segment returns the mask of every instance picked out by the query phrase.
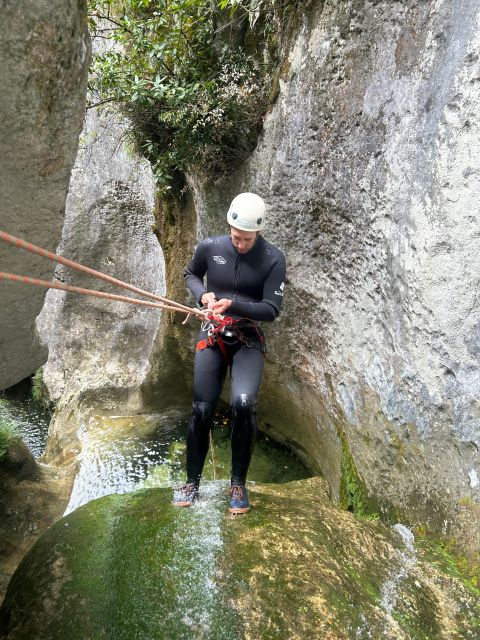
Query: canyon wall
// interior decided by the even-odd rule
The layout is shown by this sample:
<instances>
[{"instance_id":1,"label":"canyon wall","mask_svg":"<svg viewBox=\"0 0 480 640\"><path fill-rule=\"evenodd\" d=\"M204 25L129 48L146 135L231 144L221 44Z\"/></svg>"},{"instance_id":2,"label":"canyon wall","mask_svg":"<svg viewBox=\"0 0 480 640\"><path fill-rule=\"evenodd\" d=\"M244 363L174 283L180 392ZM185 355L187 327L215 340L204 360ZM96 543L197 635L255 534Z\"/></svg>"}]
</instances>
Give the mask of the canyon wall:
<instances>
[{"instance_id":1,"label":"canyon wall","mask_svg":"<svg viewBox=\"0 0 480 640\"><path fill-rule=\"evenodd\" d=\"M43 371L43 378L51 400L58 402L49 431L49 438L45 459L50 462L65 463L75 458L80 449L78 435L85 423L85 417L97 409L115 415L137 411L142 408L141 386L150 369L150 362L160 324L161 310L59 291L50 289L37 323L39 332L48 349L49 357ZM64 229L58 252L76 261L143 289L161 295L165 289L164 259L162 249L152 229L155 187L150 165L133 150L126 139L127 124L115 111L88 110L67 200ZM138 295L60 265L54 273L58 280L86 288L139 298Z\"/></svg>"},{"instance_id":2,"label":"canyon wall","mask_svg":"<svg viewBox=\"0 0 480 640\"><path fill-rule=\"evenodd\" d=\"M459 527L480 548L478 524L480 420L480 322L479 318L480 238L477 204L480 194L479 108L480 104L480 8L477 1L371 2L330 0L316 5L304 19L280 77L278 99L265 119L263 135L253 156L235 175L210 183L192 175L191 184L197 211L198 236L226 232L225 217L231 197L242 191L256 191L268 201L268 223L264 235L286 253L288 270L283 316L269 328L270 359L262 402L263 426L290 444L329 479L333 496L339 498L346 460L378 508L413 524L425 521L437 531L454 535Z\"/></svg>"},{"instance_id":3,"label":"canyon wall","mask_svg":"<svg viewBox=\"0 0 480 640\"><path fill-rule=\"evenodd\" d=\"M86 4L84 0L54 0L42 3L32 0L20 3L7 0L1 6L0 50L2 61L0 80L2 88L0 100L0 194L1 208L0 229L55 251L61 236L64 218L64 208L71 170L75 160L85 107L86 86L90 49L86 18ZM33 373L47 358L46 351L39 343L34 324L44 302L46 290L5 282L0 282L0 389L8 387ZM0 242L0 270L50 280L54 270L54 263Z\"/></svg>"}]
</instances>

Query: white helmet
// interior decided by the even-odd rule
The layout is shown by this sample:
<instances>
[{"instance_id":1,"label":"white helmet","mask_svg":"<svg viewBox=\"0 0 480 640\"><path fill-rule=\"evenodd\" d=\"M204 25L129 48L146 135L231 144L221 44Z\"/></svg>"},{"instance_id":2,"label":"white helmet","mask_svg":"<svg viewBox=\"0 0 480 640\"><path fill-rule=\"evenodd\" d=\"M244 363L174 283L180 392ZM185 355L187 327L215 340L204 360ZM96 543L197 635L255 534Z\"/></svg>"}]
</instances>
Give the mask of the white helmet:
<instances>
[{"instance_id":1,"label":"white helmet","mask_svg":"<svg viewBox=\"0 0 480 640\"><path fill-rule=\"evenodd\" d=\"M227 219L229 224L237 229L245 231L259 231L263 229L265 224L265 212L266 208L264 200L256 194L250 193L243 193L236 196L233 200L227 214Z\"/></svg>"}]
</instances>

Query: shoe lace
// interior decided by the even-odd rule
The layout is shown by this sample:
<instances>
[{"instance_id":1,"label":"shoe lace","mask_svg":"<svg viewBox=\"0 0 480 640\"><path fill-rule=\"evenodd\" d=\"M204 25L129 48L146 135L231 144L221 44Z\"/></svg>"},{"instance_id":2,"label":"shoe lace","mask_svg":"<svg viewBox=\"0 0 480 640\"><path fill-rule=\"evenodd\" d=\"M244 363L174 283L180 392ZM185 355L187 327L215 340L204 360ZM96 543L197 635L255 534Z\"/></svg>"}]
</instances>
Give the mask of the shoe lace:
<instances>
[{"instance_id":1,"label":"shoe lace","mask_svg":"<svg viewBox=\"0 0 480 640\"><path fill-rule=\"evenodd\" d=\"M230 491L231 491L232 498L237 499L243 499L244 495L243 489L241 486L235 485L233 486L232 486Z\"/></svg>"},{"instance_id":2,"label":"shoe lace","mask_svg":"<svg viewBox=\"0 0 480 640\"><path fill-rule=\"evenodd\" d=\"M196 487L194 483L187 483L181 488L181 492L184 493L188 494L196 491Z\"/></svg>"}]
</instances>

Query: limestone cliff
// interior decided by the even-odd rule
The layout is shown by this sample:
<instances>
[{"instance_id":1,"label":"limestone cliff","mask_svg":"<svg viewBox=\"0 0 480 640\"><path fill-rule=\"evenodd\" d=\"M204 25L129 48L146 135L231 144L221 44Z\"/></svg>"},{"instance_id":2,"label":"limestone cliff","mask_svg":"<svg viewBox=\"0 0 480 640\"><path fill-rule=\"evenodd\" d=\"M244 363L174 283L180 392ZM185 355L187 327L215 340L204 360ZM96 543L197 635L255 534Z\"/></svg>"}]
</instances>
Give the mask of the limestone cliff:
<instances>
[{"instance_id":1,"label":"limestone cliff","mask_svg":"<svg viewBox=\"0 0 480 640\"><path fill-rule=\"evenodd\" d=\"M37 323L42 338L48 346L49 358L44 370L44 379L52 399L59 401L50 427L46 459L53 462L70 461L78 452L77 432L83 426L82 417L98 405L114 414L138 410L141 405L140 387L150 368L150 360L160 322L160 310L50 290ZM154 185L150 165L136 155L125 140L126 123L114 112L100 114L96 108L88 111L80 149L73 172L66 207L65 223L59 252L79 262L151 292L161 294L165 288L164 266L162 250L152 230L154 202ZM123 290L64 267L58 267L55 273L57 279L80 286L138 297Z\"/></svg>"},{"instance_id":2,"label":"limestone cliff","mask_svg":"<svg viewBox=\"0 0 480 640\"><path fill-rule=\"evenodd\" d=\"M287 253L288 271L283 318L270 329L270 362L263 401L264 426L291 443L328 478L334 495L340 495L341 461L351 456L361 481L383 510L414 523L426 520L435 530L455 534L459 522L478 548L480 376L479 371L480 339L479 327L480 239L476 202L480 194L480 154L478 147L480 88L480 8L477 1L370 2L326 0L305 18L283 69L278 99L265 121L263 135L250 161L231 177L210 184L191 178L197 211L199 235L225 231L224 217L231 197L247 189L261 194L268 202L269 220L265 236Z\"/></svg>"},{"instance_id":3,"label":"limestone cliff","mask_svg":"<svg viewBox=\"0 0 480 640\"><path fill-rule=\"evenodd\" d=\"M0 200L2 204L0 229L32 241L54 251L61 236L65 201L71 169L75 159L85 106L86 84L90 47L87 29L85 0L52 0L40 3L34 0L20 3L6 0L0 6L1 23L0 50L2 62L0 74L1 91L0 104ZM45 291L7 283L0 283L0 389L6 388L29 375L46 360L46 351L39 346L34 327L34 321L44 303ZM0 270L50 279L54 269L53 263L0 243Z\"/></svg>"}]
</instances>

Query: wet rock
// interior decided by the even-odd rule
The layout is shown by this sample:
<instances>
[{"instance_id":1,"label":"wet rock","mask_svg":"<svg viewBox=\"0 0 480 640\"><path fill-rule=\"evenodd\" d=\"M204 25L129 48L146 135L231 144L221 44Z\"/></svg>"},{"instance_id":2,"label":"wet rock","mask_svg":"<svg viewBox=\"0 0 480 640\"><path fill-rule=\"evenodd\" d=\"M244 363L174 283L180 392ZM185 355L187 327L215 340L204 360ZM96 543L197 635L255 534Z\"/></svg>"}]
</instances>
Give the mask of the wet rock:
<instances>
[{"instance_id":1,"label":"wet rock","mask_svg":"<svg viewBox=\"0 0 480 640\"><path fill-rule=\"evenodd\" d=\"M37 472L37 466L33 456L25 443L20 440L16 440L10 447L5 455L0 462L2 470L18 480L28 479L34 479Z\"/></svg>"},{"instance_id":2,"label":"wet rock","mask_svg":"<svg viewBox=\"0 0 480 640\"><path fill-rule=\"evenodd\" d=\"M0 601L3 599L8 582L12 574L22 558L43 531L47 529L61 516L67 503L70 484L49 468L36 462L26 445L19 441L14 443L0 462Z\"/></svg>"},{"instance_id":3,"label":"wet rock","mask_svg":"<svg viewBox=\"0 0 480 640\"><path fill-rule=\"evenodd\" d=\"M396 532L377 522L364 522L329 505L327 484L315 478L281 485L255 485L249 488L253 507L247 516L233 517L226 515L227 500L222 483L212 482L203 486L200 501L190 509L173 508L170 489L146 489L122 496L109 496L93 501L56 523L34 546L12 578L0 615L1 638L12 640L31 638L52 640L114 637L120 639L200 638L222 640L269 638L310 638L343 639L383 637L405 639L427 637L442 639L478 637L478 596L457 578L449 576L441 566L430 565Z\"/></svg>"},{"instance_id":4,"label":"wet rock","mask_svg":"<svg viewBox=\"0 0 480 640\"><path fill-rule=\"evenodd\" d=\"M20 3L7 0L1 6L2 27L0 37L2 64L0 72L1 95L0 102L0 198L2 202L1 229L54 251L61 235L65 202L71 170L75 159L85 108L86 84L90 47L86 21L86 5L84 0L54 0L42 3L30 1ZM9 387L34 372L46 359L46 350L40 346L35 332L34 321L43 306L46 290L3 282L0 286L2 303L0 310L0 389ZM54 270L53 263L0 242L0 270L50 280Z\"/></svg>"}]
</instances>

